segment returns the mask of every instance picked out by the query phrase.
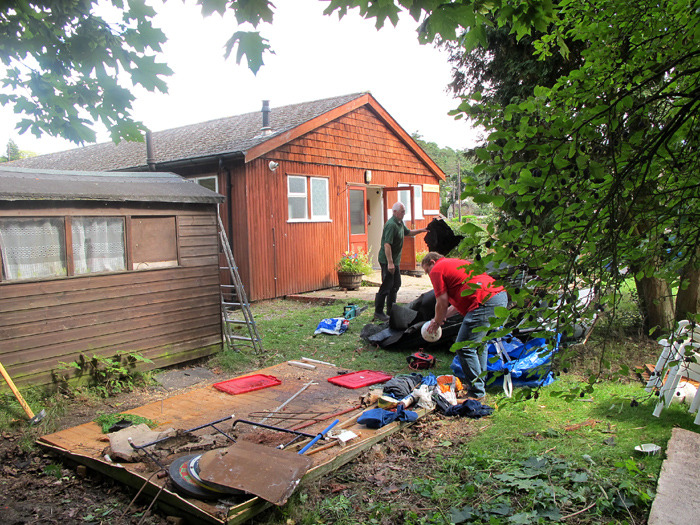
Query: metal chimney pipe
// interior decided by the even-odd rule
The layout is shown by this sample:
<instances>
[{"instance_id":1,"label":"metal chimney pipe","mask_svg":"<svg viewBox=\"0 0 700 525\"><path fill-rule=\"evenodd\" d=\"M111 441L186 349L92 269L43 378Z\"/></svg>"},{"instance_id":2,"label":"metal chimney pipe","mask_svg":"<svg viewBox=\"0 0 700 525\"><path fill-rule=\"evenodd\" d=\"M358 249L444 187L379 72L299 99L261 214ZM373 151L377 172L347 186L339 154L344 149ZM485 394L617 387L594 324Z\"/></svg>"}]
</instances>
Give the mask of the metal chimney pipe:
<instances>
[{"instance_id":1,"label":"metal chimney pipe","mask_svg":"<svg viewBox=\"0 0 700 525\"><path fill-rule=\"evenodd\" d=\"M269 100L263 100L262 113L262 131L263 135L271 134L270 119L270 115L269 117L270 111Z\"/></svg>"},{"instance_id":2,"label":"metal chimney pipe","mask_svg":"<svg viewBox=\"0 0 700 525\"><path fill-rule=\"evenodd\" d=\"M156 164L153 149L153 144L151 131L147 129L146 134L146 151L147 159L146 159L149 171L156 171Z\"/></svg>"}]
</instances>

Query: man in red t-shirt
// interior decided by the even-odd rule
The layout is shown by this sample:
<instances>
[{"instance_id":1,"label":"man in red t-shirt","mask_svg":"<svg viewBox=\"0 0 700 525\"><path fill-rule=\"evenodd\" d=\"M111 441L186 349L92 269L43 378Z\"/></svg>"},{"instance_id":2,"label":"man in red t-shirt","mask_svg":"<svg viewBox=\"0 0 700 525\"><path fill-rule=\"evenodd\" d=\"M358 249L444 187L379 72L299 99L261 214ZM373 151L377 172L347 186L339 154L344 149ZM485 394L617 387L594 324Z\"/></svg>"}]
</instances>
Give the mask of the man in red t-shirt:
<instances>
[{"instance_id":1,"label":"man in red t-shirt","mask_svg":"<svg viewBox=\"0 0 700 525\"><path fill-rule=\"evenodd\" d=\"M447 258L436 252L429 252L423 259L421 263L424 270L429 276L434 289L436 300L435 315L427 329L428 333L434 333L438 326L442 326L447 318L458 313L465 316L456 339L457 343L467 341L476 343L481 342L486 332L482 331L474 331L475 327L490 326L489 318L494 316L494 311L497 306L507 307L507 294L502 286L496 286L493 278L486 274L474 275L466 268L472 263L466 260ZM466 379L470 386L468 396L478 400L483 400L485 393L485 375L488 353L486 345L476 346L467 345L456 351Z\"/></svg>"}]
</instances>

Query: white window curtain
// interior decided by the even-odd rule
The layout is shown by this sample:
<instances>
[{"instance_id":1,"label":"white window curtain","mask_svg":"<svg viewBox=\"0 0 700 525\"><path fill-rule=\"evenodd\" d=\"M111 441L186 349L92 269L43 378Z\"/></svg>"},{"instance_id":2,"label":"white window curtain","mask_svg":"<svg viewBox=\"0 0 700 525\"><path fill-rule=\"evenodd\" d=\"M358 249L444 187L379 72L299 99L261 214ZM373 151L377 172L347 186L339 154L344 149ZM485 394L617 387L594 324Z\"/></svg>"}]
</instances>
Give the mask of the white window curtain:
<instances>
[{"instance_id":1,"label":"white window curtain","mask_svg":"<svg viewBox=\"0 0 700 525\"><path fill-rule=\"evenodd\" d=\"M126 269L124 235L124 220L119 217L75 217L71 219L72 227L72 243L74 263L74 271L75 275L97 272L122 271Z\"/></svg>"},{"instance_id":2,"label":"white window curtain","mask_svg":"<svg viewBox=\"0 0 700 525\"><path fill-rule=\"evenodd\" d=\"M311 196L311 220L330 220L329 205L329 188L328 179L324 178L310 178Z\"/></svg>"},{"instance_id":3,"label":"white window curtain","mask_svg":"<svg viewBox=\"0 0 700 525\"><path fill-rule=\"evenodd\" d=\"M65 255L65 224L63 218L1 218L0 223L0 248L2 256L3 272L4 278L8 280L29 279L67 275L67 269Z\"/></svg>"}]
</instances>

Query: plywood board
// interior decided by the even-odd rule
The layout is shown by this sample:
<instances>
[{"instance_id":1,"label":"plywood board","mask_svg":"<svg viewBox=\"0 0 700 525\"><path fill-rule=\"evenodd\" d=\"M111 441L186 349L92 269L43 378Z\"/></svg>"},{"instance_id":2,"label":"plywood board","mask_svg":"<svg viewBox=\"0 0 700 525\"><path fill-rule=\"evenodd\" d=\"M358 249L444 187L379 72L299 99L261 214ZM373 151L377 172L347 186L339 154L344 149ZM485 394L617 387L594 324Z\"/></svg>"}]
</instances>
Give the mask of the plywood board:
<instances>
[{"instance_id":1,"label":"plywood board","mask_svg":"<svg viewBox=\"0 0 700 525\"><path fill-rule=\"evenodd\" d=\"M364 409L359 406L361 396L365 395L370 388L351 390L328 383L328 378L338 375L338 367L319 365L313 370L302 369L283 363L255 372L274 376L281 380L281 385L237 395L226 394L208 386L159 400L129 411L157 422L156 430L171 428L187 430L227 417L228 421L215 425L222 432L234 432L236 440L274 447L287 444L295 436L240 423L241 419L262 422L259 413L272 413L283 417L285 413L293 414L294 419L268 419L264 424L291 429L298 429L313 436L322 431L336 418L341 420L336 429L350 429L358 436L343 446L326 446L329 442L321 440L307 453L312 463L301 484L329 473L356 457L375 443L403 427L406 423L395 422L380 429L370 429L355 422ZM92 422L41 437L40 444L138 489L144 486L145 493L155 496L164 485L157 502L170 511L201 523L232 524L243 523L271 505L258 497L228 497L216 502L206 502L178 495L166 478L160 479L153 475L158 469L148 458L136 463L115 463L105 456L106 437L96 423ZM303 438L286 448L293 451L299 451L312 438ZM161 463L167 466L185 452L161 458ZM218 434L210 426L193 434ZM309 413L309 421L299 421L299 414Z\"/></svg>"}]
</instances>

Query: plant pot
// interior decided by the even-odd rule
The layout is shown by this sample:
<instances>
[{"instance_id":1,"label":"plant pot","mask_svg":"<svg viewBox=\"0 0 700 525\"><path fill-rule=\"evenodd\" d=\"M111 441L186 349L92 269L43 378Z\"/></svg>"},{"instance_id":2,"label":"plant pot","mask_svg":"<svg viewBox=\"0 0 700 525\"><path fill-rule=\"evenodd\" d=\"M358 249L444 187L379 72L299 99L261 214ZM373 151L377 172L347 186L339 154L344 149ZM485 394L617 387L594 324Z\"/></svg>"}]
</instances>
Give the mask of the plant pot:
<instances>
[{"instance_id":1,"label":"plant pot","mask_svg":"<svg viewBox=\"0 0 700 525\"><path fill-rule=\"evenodd\" d=\"M364 274L362 273L342 272L338 271L337 274L338 275L339 287L344 288L350 290L357 290L360 288Z\"/></svg>"}]
</instances>

